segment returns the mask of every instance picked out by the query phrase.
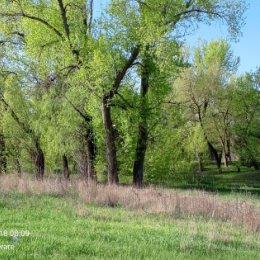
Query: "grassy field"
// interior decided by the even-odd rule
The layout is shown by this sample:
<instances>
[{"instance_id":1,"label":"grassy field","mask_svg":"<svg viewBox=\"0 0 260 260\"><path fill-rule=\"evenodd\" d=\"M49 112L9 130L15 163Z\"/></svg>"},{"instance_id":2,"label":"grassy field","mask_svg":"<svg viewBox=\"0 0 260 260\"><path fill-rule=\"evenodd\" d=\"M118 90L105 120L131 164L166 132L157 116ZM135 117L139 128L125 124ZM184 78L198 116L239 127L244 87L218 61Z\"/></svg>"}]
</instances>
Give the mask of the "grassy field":
<instances>
[{"instance_id":1,"label":"grassy field","mask_svg":"<svg viewBox=\"0 0 260 260\"><path fill-rule=\"evenodd\" d=\"M25 260L40 260L50 259L54 260L105 259L152 259L199 260L208 259L221 260L225 259L260 260L260 233L245 228L230 221L224 221L216 217L208 217L202 214L196 215L166 212L158 212L148 211L149 207L144 207L147 203L142 204L141 210L129 209L109 200L104 200L107 196L100 199L101 203L91 202L73 192L60 192L47 190L34 193L32 189L27 188L26 192L18 192L8 188L0 193L0 235L0 245L14 245L13 250L0 249L0 259ZM21 233L16 237L15 231ZM251 202L256 200L248 198ZM260 205L254 202L256 207Z\"/></svg>"},{"instance_id":2,"label":"grassy field","mask_svg":"<svg viewBox=\"0 0 260 260\"><path fill-rule=\"evenodd\" d=\"M201 189L210 191L231 192L245 192L252 193L260 195L260 171L255 171L254 169L245 167L241 167L241 171L237 173L237 168L235 165L231 165L227 168L223 167L221 173L217 172L215 165L208 165L202 173L185 173L174 176L174 175L166 179L158 178L148 180L148 182L165 187L175 188L190 189ZM129 178L125 178L124 181L126 183L131 183L131 175Z\"/></svg>"}]
</instances>

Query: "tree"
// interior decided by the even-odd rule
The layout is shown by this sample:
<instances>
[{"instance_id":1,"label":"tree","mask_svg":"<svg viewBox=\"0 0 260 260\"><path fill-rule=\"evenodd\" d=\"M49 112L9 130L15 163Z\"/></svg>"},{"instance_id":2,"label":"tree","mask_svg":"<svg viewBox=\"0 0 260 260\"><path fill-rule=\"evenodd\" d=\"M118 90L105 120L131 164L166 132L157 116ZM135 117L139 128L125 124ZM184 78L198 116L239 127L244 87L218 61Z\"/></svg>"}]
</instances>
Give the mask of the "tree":
<instances>
[{"instance_id":1,"label":"tree","mask_svg":"<svg viewBox=\"0 0 260 260\"><path fill-rule=\"evenodd\" d=\"M194 121L199 123L204 135L210 153L213 157L216 163L217 168L220 173L221 167L222 154L226 157L228 150L228 146L230 130L230 110L228 98L228 82L229 78L235 71L238 63L238 59L234 58L229 46L227 42L220 40L218 41L213 41L196 49L194 57L194 65L185 69L179 78L175 83L175 93L178 102L181 102L188 110L190 120Z\"/></svg>"},{"instance_id":2,"label":"tree","mask_svg":"<svg viewBox=\"0 0 260 260\"><path fill-rule=\"evenodd\" d=\"M82 68L84 69L87 63L89 47L88 43L91 42L92 10L93 0L88 3L89 9L86 9L86 2L81 0L77 1L64 2L63 0L53 1L30 2L20 0L6 3L1 3L1 10L0 17L2 22L7 30L3 32L7 38L8 35L21 35L26 40L22 50L31 58L38 61L38 67L39 77L46 78L47 82L51 72L53 80L57 80L59 76L63 75L63 78L59 77L59 80L63 82L67 76ZM94 163L93 161L95 157L93 150L90 146L88 150L91 154L88 157L93 159L87 162L89 171L92 171L85 177L93 175ZM88 135L86 145L94 146L93 133ZM91 116L87 115L83 120L87 119L86 126L91 128ZM80 109L75 107L75 111Z\"/></svg>"},{"instance_id":3,"label":"tree","mask_svg":"<svg viewBox=\"0 0 260 260\"><path fill-rule=\"evenodd\" d=\"M253 166L257 171L259 168L259 158L260 140L259 136L260 116L260 108L259 73L259 70L253 73L249 73L236 79L232 82L232 86L233 98L231 104L231 109L233 118L232 123L232 133L234 137L234 145L236 154L240 156L240 162L249 166Z\"/></svg>"},{"instance_id":4,"label":"tree","mask_svg":"<svg viewBox=\"0 0 260 260\"><path fill-rule=\"evenodd\" d=\"M157 50L158 43L168 38L174 31L177 35L179 30L184 29L192 23L207 22L220 19L227 23L231 35L236 36L239 34L240 27L243 20L241 18L244 11L243 3L240 1L234 1L230 2L226 1L176 1L174 5L171 1L160 1L149 0L145 1L134 1L132 8L136 8L135 3L138 2L137 16L135 18L139 27L136 31L142 33L139 44L141 45L144 51L144 54L142 62L141 83L140 94L143 101L149 94L149 84L151 76L153 72L147 64L151 57L149 57L149 52L153 53L153 50ZM143 169L144 161L147 145L148 131L145 118L142 118L138 128L138 137L135 160L133 170L133 184L141 187L143 179ZM131 7L131 3L129 4L125 3L125 1L117 1L117 3L124 4L119 8L123 8L125 14Z\"/></svg>"}]
</instances>

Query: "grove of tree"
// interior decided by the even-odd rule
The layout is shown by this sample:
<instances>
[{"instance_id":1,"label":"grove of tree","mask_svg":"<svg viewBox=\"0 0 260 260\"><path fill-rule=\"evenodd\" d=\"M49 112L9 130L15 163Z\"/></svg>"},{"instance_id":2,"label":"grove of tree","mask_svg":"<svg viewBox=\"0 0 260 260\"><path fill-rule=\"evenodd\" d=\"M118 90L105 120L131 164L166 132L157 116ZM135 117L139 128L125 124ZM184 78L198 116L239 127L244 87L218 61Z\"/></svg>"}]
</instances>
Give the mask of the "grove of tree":
<instances>
[{"instance_id":1,"label":"grove of tree","mask_svg":"<svg viewBox=\"0 0 260 260\"><path fill-rule=\"evenodd\" d=\"M72 174L79 174L87 182L106 181L110 184L119 184L121 176L132 176L133 184L138 187L142 187L144 179L167 178L185 172L202 172L207 164L214 162L218 171L234 162L238 169L243 165L260 169L260 70L237 75L239 58L234 56L228 40L221 39L206 43L200 43L195 50L188 50L185 44L186 36L193 33L200 24L218 21L226 25L231 40L239 40L244 19L245 2L237 0L109 0L102 16L96 17L94 7L95 0L0 0L0 173L16 173L20 176L24 173L34 173L40 181L47 174L63 174L68 181Z\"/></svg>"}]
</instances>

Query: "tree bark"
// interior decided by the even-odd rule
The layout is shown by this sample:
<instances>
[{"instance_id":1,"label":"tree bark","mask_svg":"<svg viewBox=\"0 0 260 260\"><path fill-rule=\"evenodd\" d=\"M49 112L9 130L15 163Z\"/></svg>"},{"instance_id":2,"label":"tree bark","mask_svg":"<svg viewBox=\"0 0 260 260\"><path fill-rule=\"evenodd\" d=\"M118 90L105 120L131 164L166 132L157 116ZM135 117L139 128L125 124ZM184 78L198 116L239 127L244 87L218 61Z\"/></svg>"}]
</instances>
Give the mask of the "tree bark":
<instances>
[{"instance_id":1,"label":"tree bark","mask_svg":"<svg viewBox=\"0 0 260 260\"><path fill-rule=\"evenodd\" d=\"M39 180L43 180L45 168L45 157L40 145L39 140L36 140L35 143L36 152L35 157L36 174L36 178Z\"/></svg>"},{"instance_id":2,"label":"tree bark","mask_svg":"<svg viewBox=\"0 0 260 260\"><path fill-rule=\"evenodd\" d=\"M65 180L70 180L70 173L68 159L66 155L64 154L62 158L63 162L63 172Z\"/></svg>"},{"instance_id":3,"label":"tree bark","mask_svg":"<svg viewBox=\"0 0 260 260\"><path fill-rule=\"evenodd\" d=\"M196 104L197 108L198 108L198 112L199 120L201 127L202 128L204 137L207 143L208 148L209 150L210 156L213 156L214 160L215 160L218 172L219 173L221 173L221 154L219 155L217 150L215 148L211 143L209 140L205 130L203 122L202 115L200 107ZM204 105L204 114L206 113L207 105L208 104Z\"/></svg>"},{"instance_id":4,"label":"tree bark","mask_svg":"<svg viewBox=\"0 0 260 260\"><path fill-rule=\"evenodd\" d=\"M207 140L208 147L210 152L213 156L215 160L218 172L219 173L221 173L221 154L219 155L217 151L212 144L208 141Z\"/></svg>"},{"instance_id":5,"label":"tree bark","mask_svg":"<svg viewBox=\"0 0 260 260\"><path fill-rule=\"evenodd\" d=\"M96 147L94 137L94 133L92 127L93 126L88 125L87 129L86 138L86 147L87 165L87 176L88 180L92 181L96 181L96 175L95 168L94 164L95 164Z\"/></svg>"},{"instance_id":6,"label":"tree bark","mask_svg":"<svg viewBox=\"0 0 260 260\"><path fill-rule=\"evenodd\" d=\"M142 121L139 125L138 136L137 145L135 155L135 159L133 169L133 184L137 187L141 187L143 184L143 178L145 155L147 147L147 143L148 137L147 127L145 123L143 122Z\"/></svg>"},{"instance_id":7,"label":"tree bark","mask_svg":"<svg viewBox=\"0 0 260 260\"><path fill-rule=\"evenodd\" d=\"M139 55L140 49L138 45L137 47L133 48L130 56L125 62L121 69L117 73L114 79L113 85L111 89L103 96L102 101L102 105L103 123L105 131L106 154L107 160L108 184L116 184L119 182L118 173L118 164L116 150L116 136L114 127L112 121L111 108L109 103L118 92L119 87L127 72L131 67Z\"/></svg>"},{"instance_id":8,"label":"tree bark","mask_svg":"<svg viewBox=\"0 0 260 260\"><path fill-rule=\"evenodd\" d=\"M226 141L227 149L227 156L228 162L232 162L231 152L231 148L230 137L228 136Z\"/></svg>"},{"instance_id":9,"label":"tree bark","mask_svg":"<svg viewBox=\"0 0 260 260\"><path fill-rule=\"evenodd\" d=\"M111 109L108 103L108 99L105 97L103 97L102 102L102 107L103 121L105 132L106 153L107 161L108 182L110 184L118 184L119 180L118 175L118 166L116 150L116 138L115 133L112 122L111 113Z\"/></svg>"},{"instance_id":10,"label":"tree bark","mask_svg":"<svg viewBox=\"0 0 260 260\"><path fill-rule=\"evenodd\" d=\"M148 63L150 58L146 57L143 60L143 64L141 74L141 102L140 117L140 121L138 129L138 135L135 155L135 159L133 169L133 185L137 187L141 187L143 184L144 166L146 150L147 150L148 133L147 124L147 96L149 88L149 72L150 74Z\"/></svg>"}]
</instances>

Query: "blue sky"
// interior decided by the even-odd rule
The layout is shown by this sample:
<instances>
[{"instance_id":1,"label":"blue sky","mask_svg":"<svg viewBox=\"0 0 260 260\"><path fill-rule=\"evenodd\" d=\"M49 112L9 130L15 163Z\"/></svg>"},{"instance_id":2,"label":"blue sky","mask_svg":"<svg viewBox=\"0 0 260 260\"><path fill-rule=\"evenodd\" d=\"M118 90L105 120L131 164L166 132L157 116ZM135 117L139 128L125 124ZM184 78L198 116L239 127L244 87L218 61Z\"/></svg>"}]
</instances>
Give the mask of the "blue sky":
<instances>
[{"instance_id":1,"label":"blue sky","mask_svg":"<svg viewBox=\"0 0 260 260\"><path fill-rule=\"evenodd\" d=\"M242 29L242 35L238 40L238 42L231 42L232 49L235 56L240 56L240 62L239 73L243 73L247 71L254 71L258 67L260 67L260 0L247 0L249 5L248 9L245 14L246 18L245 23L246 23ZM199 38L203 41L208 41L222 37L224 38L228 38L227 30L225 26L219 23L215 23L210 26L205 25L201 24L198 30L197 30L190 36L186 37L186 43L191 47L197 45Z\"/></svg>"},{"instance_id":2,"label":"blue sky","mask_svg":"<svg viewBox=\"0 0 260 260\"><path fill-rule=\"evenodd\" d=\"M235 55L240 57L240 62L239 73L243 73L247 71L254 71L258 67L260 67L260 0L246 0L249 5L248 9L245 14L246 18L245 25L242 29L242 36L240 37L238 42L231 42L232 49ZM228 38L226 27L220 23L212 23L211 26L200 24L199 29L195 31L189 36L185 38L186 43L191 47L196 46L199 41L208 41L220 38ZM105 6L108 0L95 0L95 14L98 15Z\"/></svg>"}]
</instances>

